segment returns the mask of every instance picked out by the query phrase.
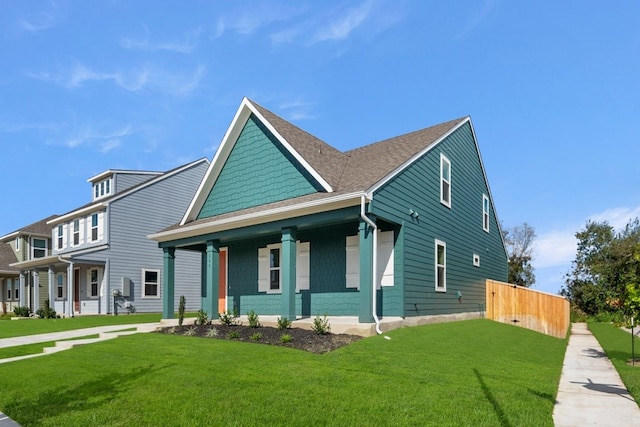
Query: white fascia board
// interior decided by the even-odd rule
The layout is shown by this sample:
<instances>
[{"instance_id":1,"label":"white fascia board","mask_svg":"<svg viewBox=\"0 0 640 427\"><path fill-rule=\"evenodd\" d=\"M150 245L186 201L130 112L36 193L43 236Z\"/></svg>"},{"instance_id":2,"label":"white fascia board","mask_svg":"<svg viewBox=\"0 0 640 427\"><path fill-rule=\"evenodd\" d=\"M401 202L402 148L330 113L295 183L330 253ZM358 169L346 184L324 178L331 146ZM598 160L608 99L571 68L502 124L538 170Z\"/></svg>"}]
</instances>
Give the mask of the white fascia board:
<instances>
[{"instance_id":1,"label":"white fascia board","mask_svg":"<svg viewBox=\"0 0 640 427\"><path fill-rule=\"evenodd\" d=\"M103 179L111 175L116 174L129 174L150 175L159 175L163 172L153 171L147 171L125 170L113 170L109 169L94 176L86 180L92 183Z\"/></svg>"},{"instance_id":2,"label":"white fascia board","mask_svg":"<svg viewBox=\"0 0 640 427\"><path fill-rule=\"evenodd\" d=\"M108 206L109 202L99 202L81 209L80 209L58 217L49 221L47 221L47 225L55 226L68 220L104 209Z\"/></svg>"},{"instance_id":3,"label":"white fascia board","mask_svg":"<svg viewBox=\"0 0 640 427\"><path fill-rule=\"evenodd\" d=\"M19 230L8 234L1 237L0 238L0 242L4 242L6 240L11 240L20 235L20 231Z\"/></svg>"},{"instance_id":4,"label":"white fascia board","mask_svg":"<svg viewBox=\"0 0 640 427\"><path fill-rule=\"evenodd\" d=\"M369 188L366 192L368 195L372 194L388 182L399 174L405 169L427 153L467 122L470 122L470 117L468 116L462 120L455 126L446 133L416 154L406 161L393 171ZM474 135L474 143L475 141L475 133ZM476 150L477 148L477 141L476 143Z\"/></svg>"},{"instance_id":5,"label":"white fascia board","mask_svg":"<svg viewBox=\"0 0 640 427\"><path fill-rule=\"evenodd\" d=\"M233 147L247 120L250 115L250 111L246 107L248 100L244 98L222 140L206 173L187 210L180 223L182 225L189 221L195 220L206 200L231 152Z\"/></svg>"},{"instance_id":6,"label":"white fascia board","mask_svg":"<svg viewBox=\"0 0 640 427\"><path fill-rule=\"evenodd\" d=\"M246 104L251 110L262 122L269 130L283 145L294 157L298 161L302 164L305 169L322 185L326 192L331 193L333 190L329 183L303 158L286 140L282 135L278 133L268 120L247 100Z\"/></svg>"},{"instance_id":7,"label":"white fascia board","mask_svg":"<svg viewBox=\"0 0 640 427\"><path fill-rule=\"evenodd\" d=\"M105 250L109 248L109 244L104 244L97 246L83 249L74 251L69 251L57 254L57 256L60 256L64 258L70 259L76 256L82 255L86 254L100 251Z\"/></svg>"},{"instance_id":8,"label":"white fascia board","mask_svg":"<svg viewBox=\"0 0 640 427\"><path fill-rule=\"evenodd\" d=\"M147 236L149 239L161 242L197 236L210 233L223 231L291 218L329 211L359 205L364 192L357 192L286 206L230 217L223 219L180 228L163 232L152 234Z\"/></svg>"},{"instance_id":9,"label":"white fascia board","mask_svg":"<svg viewBox=\"0 0 640 427\"><path fill-rule=\"evenodd\" d=\"M58 261L58 255L53 255L55 256L50 256L14 263L8 265L16 268L24 269L38 267L43 267L48 266L54 264Z\"/></svg>"}]
</instances>

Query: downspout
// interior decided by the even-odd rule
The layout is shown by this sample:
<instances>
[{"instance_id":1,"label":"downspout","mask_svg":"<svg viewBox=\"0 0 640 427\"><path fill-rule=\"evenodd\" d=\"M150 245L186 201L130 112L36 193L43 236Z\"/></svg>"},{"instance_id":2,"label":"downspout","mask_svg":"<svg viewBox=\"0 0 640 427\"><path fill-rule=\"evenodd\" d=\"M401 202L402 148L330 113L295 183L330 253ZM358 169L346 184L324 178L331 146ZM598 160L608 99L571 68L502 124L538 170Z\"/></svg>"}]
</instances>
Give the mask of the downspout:
<instances>
[{"instance_id":1,"label":"downspout","mask_svg":"<svg viewBox=\"0 0 640 427\"><path fill-rule=\"evenodd\" d=\"M68 310L67 308L67 313L69 317L73 317L73 311L72 307L73 301L73 287L69 285L73 280L73 271L67 270L67 304ZM59 254L58 260L71 266L73 265L73 262L69 260L63 258Z\"/></svg>"},{"instance_id":2,"label":"downspout","mask_svg":"<svg viewBox=\"0 0 640 427\"><path fill-rule=\"evenodd\" d=\"M377 271L377 227L374 221L371 220L365 213L365 195L361 195L361 205L360 218L373 228L373 253L372 296L372 310L373 316L376 326L376 331L378 335L382 334L380 327L380 321L377 315L377 283L376 279Z\"/></svg>"}]
</instances>

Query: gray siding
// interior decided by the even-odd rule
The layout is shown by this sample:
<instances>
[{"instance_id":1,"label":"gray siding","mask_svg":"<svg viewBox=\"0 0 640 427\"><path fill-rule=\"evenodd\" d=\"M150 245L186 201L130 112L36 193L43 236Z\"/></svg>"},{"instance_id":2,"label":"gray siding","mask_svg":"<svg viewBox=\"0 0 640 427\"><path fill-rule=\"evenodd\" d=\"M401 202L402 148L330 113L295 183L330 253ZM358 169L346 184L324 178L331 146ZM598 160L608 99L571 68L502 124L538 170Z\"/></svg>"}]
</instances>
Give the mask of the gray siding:
<instances>
[{"instance_id":1,"label":"gray siding","mask_svg":"<svg viewBox=\"0 0 640 427\"><path fill-rule=\"evenodd\" d=\"M186 210L208 166L208 162L202 162L190 168L110 203L108 210L109 249L80 257L89 260L109 260L105 295L111 296L114 289L122 290L122 282L123 276L132 280L132 295L128 299L138 312L162 312L162 289L159 285L159 298L142 298L142 269L160 270L160 286L161 284L163 271L163 252L154 241L149 240L147 236L180 221ZM187 310L199 310L201 301L201 257L200 253L177 250L176 254L175 289L175 297L176 310L180 295L186 296ZM108 309L104 311L111 311L111 301Z\"/></svg>"},{"instance_id":2,"label":"gray siding","mask_svg":"<svg viewBox=\"0 0 640 427\"><path fill-rule=\"evenodd\" d=\"M145 174L125 173L117 173L117 171L114 175L114 179L115 193L116 194L150 179L151 179L158 175Z\"/></svg>"},{"instance_id":3,"label":"gray siding","mask_svg":"<svg viewBox=\"0 0 640 427\"><path fill-rule=\"evenodd\" d=\"M399 248L404 255L404 263L396 266L396 277L403 277L404 315L411 316L468 312L483 310L485 297L485 279L490 278L503 281L507 280L507 259L491 200L490 223L490 232L486 233L482 227L482 194L489 194L470 125L467 123L377 191L373 203L373 214L399 224L403 224L402 237ZM445 293L435 292L435 239L446 242L447 266L447 284ZM440 203L440 153L445 154L451 162L451 210ZM474 253L480 255L480 267L473 266L472 259ZM410 209L420 214L417 219L410 216ZM457 292L462 292L462 300L458 301Z\"/></svg>"}]
</instances>

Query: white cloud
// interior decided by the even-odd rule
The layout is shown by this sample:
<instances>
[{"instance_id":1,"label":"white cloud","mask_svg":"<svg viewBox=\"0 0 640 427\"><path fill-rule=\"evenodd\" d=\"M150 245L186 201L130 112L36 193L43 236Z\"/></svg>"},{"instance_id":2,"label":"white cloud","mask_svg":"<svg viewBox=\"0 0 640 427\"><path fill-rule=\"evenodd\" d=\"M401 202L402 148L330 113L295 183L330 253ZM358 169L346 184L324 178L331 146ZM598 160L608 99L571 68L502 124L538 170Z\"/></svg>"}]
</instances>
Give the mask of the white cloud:
<instances>
[{"instance_id":1,"label":"white cloud","mask_svg":"<svg viewBox=\"0 0 640 427\"><path fill-rule=\"evenodd\" d=\"M75 148L82 145L97 144L100 152L105 153L117 148L121 145L121 139L127 137L133 133L129 125L113 130L104 130L104 126L94 125L87 125L73 132L71 136L67 137L63 143L67 148Z\"/></svg>"},{"instance_id":2,"label":"white cloud","mask_svg":"<svg viewBox=\"0 0 640 427\"><path fill-rule=\"evenodd\" d=\"M121 146L121 139L109 139L101 144L101 147L100 152L104 154L105 154Z\"/></svg>"},{"instance_id":3,"label":"white cloud","mask_svg":"<svg viewBox=\"0 0 640 427\"><path fill-rule=\"evenodd\" d=\"M198 41L202 32L202 28L198 27L192 30L185 32L180 40L175 41L153 42L150 41L150 30L145 26L145 35L144 39L126 38L121 39L121 45L127 49L149 51L168 51L178 53L191 53L196 49Z\"/></svg>"},{"instance_id":4,"label":"white cloud","mask_svg":"<svg viewBox=\"0 0 640 427\"><path fill-rule=\"evenodd\" d=\"M85 82L90 81L112 81L117 85L125 90L134 92L142 89L147 82L149 75L149 71L143 68L129 73L115 72L107 72L95 71L81 64L75 64L72 69L68 78L64 84L67 88L72 88L80 86Z\"/></svg>"},{"instance_id":5,"label":"white cloud","mask_svg":"<svg viewBox=\"0 0 640 427\"><path fill-rule=\"evenodd\" d=\"M640 206L633 208L624 207L609 209L601 213L593 215L590 219L593 221L600 222L605 221L617 230L621 230L627 225L630 220L640 217Z\"/></svg>"},{"instance_id":6,"label":"white cloud","mask_svg":"<svg viewBox=\"0 0 640 427\"><path fill-rule=\"evenodd\" d=\"M371 2L368 1L356 8L351 9L334 21L316 31L311 40L311 43L314 43L329 40L342 40L348 37L352 31L361 25L368 16L371 10Z\"/></svg>"},{"instance_id":7,"label":"white cloud","mask_svg":"<svg viewBox=\"0 0 640 427\"><path fill-rule=\"evenodd\" d=\"M480 9L475 11L475 12L460 33L459 33L454 37L458 39L464 38L468 34L475 30L487 17L492 11L494 6L495 0L485 0Z\"/></svg>"}]
</instances>

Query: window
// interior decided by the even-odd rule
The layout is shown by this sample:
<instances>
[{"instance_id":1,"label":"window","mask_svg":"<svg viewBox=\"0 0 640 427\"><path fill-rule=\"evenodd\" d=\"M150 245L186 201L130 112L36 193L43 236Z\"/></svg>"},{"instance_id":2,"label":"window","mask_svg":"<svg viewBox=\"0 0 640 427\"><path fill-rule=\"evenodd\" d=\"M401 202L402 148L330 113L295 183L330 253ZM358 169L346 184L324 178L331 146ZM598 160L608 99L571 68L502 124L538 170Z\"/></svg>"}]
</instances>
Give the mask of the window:
<instances>
[{"instance_id":1,"label":"window","mask_svg":"<svg viewBox=\"0 0 640 427\"><path fill-rule=\"evenodd\" d=\"M73 221L73 245L75 246L79 245L80 241L80 223L79 219L77 219Z\"/></svg>"},{"instance_id":2,"label":"window","mask_svg":"<svg viewBox=\"0 0 640 427\"><path fill-rule=\"evenodd\" d=\"M435 289L436 291L445 292L446 290L446 245L443 241L436 240L435 243Z\"/></svg>"},{"instance_id":3,"label":"window","mask_svg":"<svg viewBox=\"0 0 640 427\"><path fill-rule=\"evenodd\" d=\"M15 249L17 253L20 249L20 238L18 237L16 237L15 242Z\"/></svg>"},{"instance_id":4,"label":"window","mask_svg":"<svg viewBox=\"0 0 640 427\"><path fill-rule=\"evenodd\" d=\"M16 282L15 286L14 287L14 300L19 300L19 282Z\"/></svg>"},{"instance_id":5,"label":"window","mask_svg":"<svg viewBox=\"0 0 640 427\"><path fill-rule=\"evenodd\" d=\"M91 217L92 224L91 229L91 240L93 241L97 241L98 239L98 214L94 213Z\"/></svg>"},{"instance_id":6,"label":"window","mask_svg":"<svg viewBox=\"0 0 640 427\"><path fill-rule=\"evenodd\" d=\"M142 297L159 297L159 280L160 274L159 270L142 270L142 277L143 283L142 288L143 292Z\"/></svg>"},{"instance_id":7,"label":"window","mask_svg":"<svg viewBox=\"0 0 640 427\"><path fill-rule=\"evenodd\" d=\"M104 196L105 192L105 185L104 181L100 183L100 195L101 197Z\"/></svg>"},{"instance_id":8,"label":"window","mask_svg":"<svg viewBox=\"0 0 640 427\"><path fill-rule=\"evenodd\" d=\"M47 248L47 241L44 239L33 238L32 241L32 259L38 258L42 258L46 256Z\"/></svg>"},{"instance_id":9,"label":"window","mask_svg":"<svg viewBox=\"0 0 640 427\"><path fill-rule=\"evenodd\" d=\"M99 281L99 269L95 268L89 269L88 292L90 297L94 298L98 297Z\"/></svg>"},{"instance_id":10,"label":"window","mask_svg":"<svg viewBox=\"0 0 640 427\"><path fill-rule=\"evenodd\" d=\"M99 186L98 184L94 184L94 198L96 198L96 200L99 196Z\"/></svg>"},{"instance_id":11,"label":"window","mask_svg":"<svg viewBox=\"0 0 640 427\"><path fill-rule=\"evenodd\" d=\"M106 193L107 195L110 194L110 185L111 181L112 180L108 179L106 181Z\"/></svg>"},{"instance_id":12,"label":"window","mask_svg":"<svg viewBox=\"0 0 640 427\"><path fill-rule=\"evenodd\" d=\"M59 225L57 228L57 247L58 249L62 249L63 247L63 225Z\"/></svg>"},{"instance_id":13,"label":"window","mask_svg":"<svg viewBox=\"0 0 640 427\"><path fill-rule=\"evenodd\" d=\"M483 229L485 232L489 232L489 199L487 195L483 194Z\"/></svg>"},{"instance_id":14,"label":"window","mask_svg":"<svg viewBox=\"0 0 640 427\"><path fill-rule=\"evenodd\" d=\"M480 257L479 255L474 253L473 256L473 265L477 267L480 267Z\"/></svg>"},{"instance_id":15,"label":"window","mask_svg":"<svg viewBox=\"0 0 640 427\"><path fill-rule=\"evenodd\" d=\"M6 281L7 293L7 299L9 302L12 298L12 281L11 279L7 279Z\"/></svg>"},{"instance_id":16,"label":"window","mask_svg":"<svg viewBox=\"0 0 640 427\"><path fill-rule=\"evenodd\" d=\"M448 158L441 153L440 162L440 167L441 187L440 189L441 203L450 208L451 206L451 164Z\"/></svg>"},{"instance_id":17,"label":"window","mask_svg":"<svg viewBox=\"0 0 640 427\"><path fill-rule=\"evenodd\" d=\"M272 248L269 252L269 290L280 290L280 248Z\"/></svg>"},{"instance_id":18,"label":"window","mask_svg":"<svg viewBox=\"0 0 640 427\"><path fill-rule=\"evenodd\" d=\"M64 298L64 291L65 285L64 287L65 282L63 273L57 273L56 292L57 292L56 296L59 300Z\"/></svg>"}]
</instances>

